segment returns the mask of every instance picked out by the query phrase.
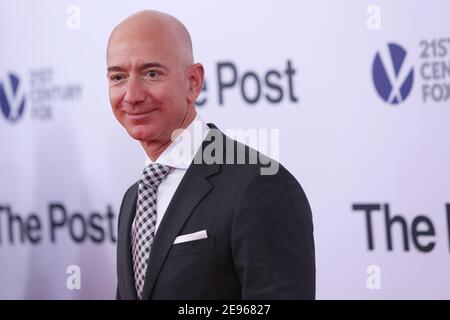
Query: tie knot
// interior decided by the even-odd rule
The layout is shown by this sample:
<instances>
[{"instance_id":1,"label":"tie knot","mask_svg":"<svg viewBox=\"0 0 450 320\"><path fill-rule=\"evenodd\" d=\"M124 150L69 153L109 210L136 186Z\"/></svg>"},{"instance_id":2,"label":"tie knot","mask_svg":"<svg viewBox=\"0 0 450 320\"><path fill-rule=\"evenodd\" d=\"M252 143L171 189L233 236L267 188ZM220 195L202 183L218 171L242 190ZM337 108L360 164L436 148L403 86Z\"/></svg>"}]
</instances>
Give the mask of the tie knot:
<instances>
[{"instance_id":1,"label":"tie knot","mask_svg":"<svg viewBox=\"0 0 450 320\"><path fill-rule=\"evenodd\" d=\"M163 180L170 172L172 168L169 166L164 165L156 163L152 163L145 167L142 175L140 181L140 183L142 183L153 188L157 188L159 185Z\"/></svg>"}]
</instances>

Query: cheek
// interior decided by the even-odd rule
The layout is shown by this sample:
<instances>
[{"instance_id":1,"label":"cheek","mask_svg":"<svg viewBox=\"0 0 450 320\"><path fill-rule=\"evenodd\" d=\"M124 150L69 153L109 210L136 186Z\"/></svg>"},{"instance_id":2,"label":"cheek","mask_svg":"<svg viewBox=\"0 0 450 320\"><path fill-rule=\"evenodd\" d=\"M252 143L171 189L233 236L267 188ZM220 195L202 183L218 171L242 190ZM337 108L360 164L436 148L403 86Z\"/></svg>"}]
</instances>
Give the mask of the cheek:
<instances>
[{"instance_id":1,"label":"cheek","mask_svg":"<svg viewBox=\"0 0 450 320\"><path fill-rule=\"evenodd\" d=\"M123 94L118 90L113 88L110 88L109 91L109 98L110 104L114 112L115 112L119 109L120 103L122 99Z\"/></svg>"},{"instance_id":2,"label":"cheek","mask_svg":"<svg viewBox=\"0 0 450 320\"><path fill-rule=\"evenodd\" d=\"M162 99L170 104L170 113L175 114L182 112L186 109L187 101L187 91L186 86L184 82L180 80L164 90L164 97L161 96Z\"/></svg>"},{"instance_id":3,"label":"cheek","mask_svg":"<svg viewBox=\"0 0 450 320\"><path fill-rule=\"evenodd\" d=\"M174 87L166 86L156 86L150 89L152 90L147 90L147 94L148 100L152 104L156 106L160 106L162 113L168 115L173 114L176 108L177 104L176 91Z\"/></svg>"}]
</instances>

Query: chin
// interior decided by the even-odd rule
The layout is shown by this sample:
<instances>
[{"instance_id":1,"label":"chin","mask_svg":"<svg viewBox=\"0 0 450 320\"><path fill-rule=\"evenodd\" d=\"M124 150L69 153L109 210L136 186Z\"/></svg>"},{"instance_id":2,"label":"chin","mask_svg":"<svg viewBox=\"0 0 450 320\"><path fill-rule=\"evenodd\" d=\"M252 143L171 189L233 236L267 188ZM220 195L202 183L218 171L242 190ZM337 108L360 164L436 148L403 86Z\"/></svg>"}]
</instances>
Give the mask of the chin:
<instances>
[{"instance_id":1,"label":"chin","mask_svg":"<svg viewBox=\"0 0 450 320\"><path fill-rule=\"evenodd\" d=\"M137 125L139 126L135 126L127 128L127 131L130 136L134 139L140 141L149 141L154 140L158 137L158 133L156 129L154 128L150 129L148 125Z\"/></svg>"}]
</instances>

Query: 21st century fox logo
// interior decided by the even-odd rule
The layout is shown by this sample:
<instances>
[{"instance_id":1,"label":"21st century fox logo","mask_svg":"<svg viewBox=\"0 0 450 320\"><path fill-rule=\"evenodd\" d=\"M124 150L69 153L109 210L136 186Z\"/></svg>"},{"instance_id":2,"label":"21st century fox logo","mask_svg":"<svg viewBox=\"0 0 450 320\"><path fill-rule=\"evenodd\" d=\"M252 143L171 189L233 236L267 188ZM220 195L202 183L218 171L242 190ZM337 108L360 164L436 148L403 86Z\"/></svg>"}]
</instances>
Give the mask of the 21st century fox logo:
<instances>
[{"instance_id":1,"label":"21st century fox logo","mask_svg":"<svg viewBox=\"0 0 450 320\"><path fill-rule=\"evenodd\" d=\"M376 91L381 99L387 103L393 105L398 105L406 101L412 91L415 79L419 81L418 87L421 89L422 103L437 103L448 102L450 99L450 38L439 38L441 39L421 40L419 43L419 56L417 59L403 47L397 43L389 43L384 47L377 51L373 60L372 69L372 78Z\"/></svg>"},{"instance_id":2,"label":"21st century fox logo","mask_svg":"<svg viewBox=\"0 0 450 320\"><path fill-rule=\"evenodd\" d=\"M57 81L55 69L51 67L46 67L42 68L29 70L29 77L25 77L15 72L9 72L5 74L0 74L0 109L4 119L9 123L17 123L24 118L29 117L24 115L28 113L32 120L45 121L52 120L57 112L61 111L61 106L68 102L77 101L81 100L82 86L77 83L66 83L62 84Z\"/></svg>"}]
</instances>

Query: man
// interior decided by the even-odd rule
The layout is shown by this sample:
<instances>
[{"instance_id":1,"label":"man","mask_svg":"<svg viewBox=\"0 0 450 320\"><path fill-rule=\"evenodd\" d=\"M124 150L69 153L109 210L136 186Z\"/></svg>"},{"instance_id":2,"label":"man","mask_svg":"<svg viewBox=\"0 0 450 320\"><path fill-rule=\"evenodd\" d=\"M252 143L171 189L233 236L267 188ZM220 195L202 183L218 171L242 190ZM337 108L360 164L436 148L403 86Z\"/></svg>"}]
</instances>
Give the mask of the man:
<instances>
[{"instance_id":1,"label":"man","mask_svg":"<svg viewBox=\"0 0 450 320\"><path fill-rule=\"evenodd\" d=\"M140 142L148 157L141 179L126 191L120 210L117 251L118 299L315 299L315 259L311 210L304 192L293 176L281 164L275 174L264 174L267 164L276 162L225 136L212 124L207 124L196 114L195 103L203 84L204 70L201 64L193 62L192 46L189 34L185 27L173 17L157 11L143 11L128 17L113 30L108 43L107 58L110 102L115 116L131 137ZM246 164L237 164L239 156L244 156ZM251 163L252 156L257 156L261 161Z\"/></svg>"}]
</instances>

